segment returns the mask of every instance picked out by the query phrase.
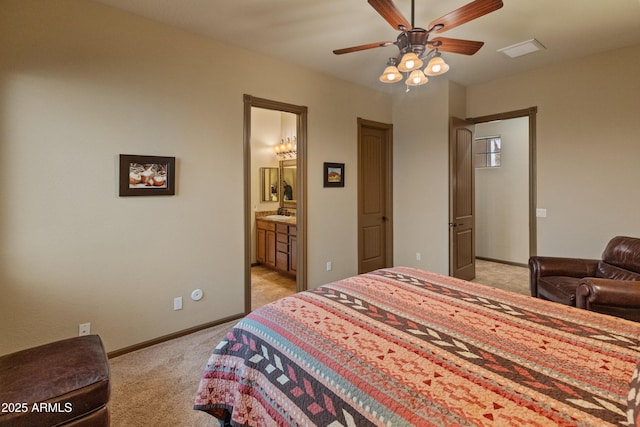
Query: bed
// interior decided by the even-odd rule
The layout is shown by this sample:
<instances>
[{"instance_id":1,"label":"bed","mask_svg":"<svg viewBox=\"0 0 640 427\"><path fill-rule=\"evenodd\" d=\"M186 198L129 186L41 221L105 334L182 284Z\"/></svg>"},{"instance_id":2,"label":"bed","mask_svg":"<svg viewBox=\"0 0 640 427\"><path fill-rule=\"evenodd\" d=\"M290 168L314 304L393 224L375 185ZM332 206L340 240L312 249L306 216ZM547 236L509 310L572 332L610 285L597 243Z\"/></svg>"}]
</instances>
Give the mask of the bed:
<instances>
[{"instance_id":1,"label":"bed","mask_svg":"<svg viewBox=\"0 0 640 427\"><path fill-rule=\"evenodd\" d=\"M632 404L638 399L629 384L638 382L637 364L640 360L640 324L512 293L442 275L406 267L397 267L355 276L287 297L254 311L239 322L216 347L201 376L194 407L223 420L222 425L245 426L293 425L298 426L480 426L485 425L546 426L550 425L615 426L632 424L637 411Z\"/></svg>"}]
</instances>

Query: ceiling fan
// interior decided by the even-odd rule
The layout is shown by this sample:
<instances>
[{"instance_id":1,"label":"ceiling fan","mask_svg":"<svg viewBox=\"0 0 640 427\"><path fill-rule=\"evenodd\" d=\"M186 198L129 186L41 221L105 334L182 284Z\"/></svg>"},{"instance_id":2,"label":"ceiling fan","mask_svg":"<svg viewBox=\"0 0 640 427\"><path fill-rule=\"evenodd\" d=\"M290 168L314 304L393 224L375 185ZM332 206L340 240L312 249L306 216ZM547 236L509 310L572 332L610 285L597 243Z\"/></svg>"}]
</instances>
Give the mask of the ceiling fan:
<instances>
[{"instance_id":1,"label":"ceiling fan","mask_svg":"<svg viewBox=\"0 0 640 427\"><path fill-rule=\"evenodd\" d=\"M468 55L473 55L483 46L484 42L441 37L429 39L431 33L441 33L497 10L503 6L502 0L475 0L437 19L430 22L427 29L414 26L415 3L411 0L411 24L395 6L391 0L368 0L368 2L394 29L401 31L395 42L385 41L334 50L334 54L338 55L375 48L396 45L399 50L398 55L389 59L386 69L380 77L381 82L392 83L403 79L401 72L411 72L405 83L410 86L422 85L428 81L427 77L442 74L450 69L441 57L440 51ZM423 72L420 68L424 63L423 59L429 59L429 63Z\"/></svg>"}]
</instances>

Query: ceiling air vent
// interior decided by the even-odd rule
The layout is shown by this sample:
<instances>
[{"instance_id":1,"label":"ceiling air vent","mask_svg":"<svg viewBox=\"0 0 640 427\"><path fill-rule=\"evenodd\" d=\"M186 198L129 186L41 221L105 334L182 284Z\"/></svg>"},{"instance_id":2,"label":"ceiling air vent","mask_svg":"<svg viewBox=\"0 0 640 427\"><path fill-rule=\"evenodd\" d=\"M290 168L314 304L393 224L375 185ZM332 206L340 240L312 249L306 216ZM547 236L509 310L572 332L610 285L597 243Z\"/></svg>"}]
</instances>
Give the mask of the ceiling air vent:
<instances>
[{"instance_id":1,"label":"ceiling air vent","mask_svg":"<svg viewBox=\"0 0 640 427\"><path fill-rule=\"evenodd\" d=\"M542 50L546 49L540 42L535 39L531 39L526 41L515 44L504 48L498 49L498 52L500 52L511 58L515 58Z\"/></svg>"}]
</instances>

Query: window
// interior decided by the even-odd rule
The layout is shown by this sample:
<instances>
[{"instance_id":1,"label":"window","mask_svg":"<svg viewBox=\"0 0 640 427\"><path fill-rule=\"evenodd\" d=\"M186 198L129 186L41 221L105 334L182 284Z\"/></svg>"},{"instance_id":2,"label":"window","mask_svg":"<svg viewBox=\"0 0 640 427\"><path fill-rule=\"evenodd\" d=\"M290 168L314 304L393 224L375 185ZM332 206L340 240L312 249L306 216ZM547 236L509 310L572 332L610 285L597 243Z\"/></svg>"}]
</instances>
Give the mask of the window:
<instances>
[{"instance_id":1,"label":"window","mask_svg":"<svg viewBox=\"0 0 640 427\"><path fill-rule=\"evenodd\" d=\"M495 136L491 137L476 138L473 145L474 167L477 168L496 168L501 166L501 137Z\"/></svg>"}]
</instances>

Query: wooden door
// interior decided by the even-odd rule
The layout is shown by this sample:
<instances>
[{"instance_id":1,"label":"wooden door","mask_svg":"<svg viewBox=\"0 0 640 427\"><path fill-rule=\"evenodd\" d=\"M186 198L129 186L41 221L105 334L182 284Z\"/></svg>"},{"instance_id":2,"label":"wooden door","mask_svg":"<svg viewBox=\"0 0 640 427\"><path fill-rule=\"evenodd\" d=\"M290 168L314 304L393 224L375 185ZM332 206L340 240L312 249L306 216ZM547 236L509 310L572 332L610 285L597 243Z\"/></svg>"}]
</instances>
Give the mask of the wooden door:
<instances>
[{"instance_id":1,"label":"wooden door","mask_svg":"<svg viewBox=\"0 0 640 427\"><path fill-rule=\"evenodd\" d=\"M472 280L475 276L475 225L474 212L475 208L474 191L474 171L472 150L473 138L473 124L457 118L452 118L450 128L450 218L449 222L450 236L450 275L467 280Z\"/></svg>"},{"instance_id":2,"label":"wooden door","mask_svg":"<svg viewBox=\"0 0 640 427\"><path fill-rule=\"evenodd\" d=\"M391 145L392 125L373 122L359 119L358 124L358 267L359 274L392 265L392 252L391 157Z\"/></svg>"}]
</instances>

